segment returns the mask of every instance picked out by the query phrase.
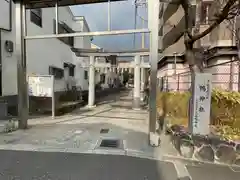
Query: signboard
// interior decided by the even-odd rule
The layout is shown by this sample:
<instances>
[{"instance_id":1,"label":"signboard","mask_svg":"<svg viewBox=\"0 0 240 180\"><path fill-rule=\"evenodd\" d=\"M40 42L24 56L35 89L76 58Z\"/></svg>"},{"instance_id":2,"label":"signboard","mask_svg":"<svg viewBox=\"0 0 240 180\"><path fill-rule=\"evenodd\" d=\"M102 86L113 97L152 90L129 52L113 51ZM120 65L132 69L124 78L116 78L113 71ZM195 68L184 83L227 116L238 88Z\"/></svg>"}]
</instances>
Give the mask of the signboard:
<instances>
[{"instance_id":1,"label":"signboard","mask_svg":"<svg viewBox=\"0 0 240 180\"><path fill-rule=\"evenodd\" d=\"M46 97L52 97L53 95L53 77L51 76L29 76L28 79L28 86L29 96Z\"/></svg>"},{"instance_id":2,"label":"signboard","mask_svg":"<svg viewBox=\"0 0 240 180\"><path fill-rule=\"evenodd\" d=\"M211 103L212 79L212 75L208 73L197 73L195 76L195 83L193 101L194 99L193 108L193 112L191 120L192 120L192 126L193 134L199 134L206 135L210 133L209 125L210 123L210 113Z\"/></svg>"},{"instance_id":3,"label":"signboard","mask_svg":"<svg viewBox=\"0 0 240 180\"><path fill-rule=\"evenodd\" d=\"M43 76L31 75L32 76L28 76L28 94L29 96L44 97L51 97L52 101L52 118L55 118L55 105L54 88L54 76L47 75Z\"/></svg>"}]
</instances>

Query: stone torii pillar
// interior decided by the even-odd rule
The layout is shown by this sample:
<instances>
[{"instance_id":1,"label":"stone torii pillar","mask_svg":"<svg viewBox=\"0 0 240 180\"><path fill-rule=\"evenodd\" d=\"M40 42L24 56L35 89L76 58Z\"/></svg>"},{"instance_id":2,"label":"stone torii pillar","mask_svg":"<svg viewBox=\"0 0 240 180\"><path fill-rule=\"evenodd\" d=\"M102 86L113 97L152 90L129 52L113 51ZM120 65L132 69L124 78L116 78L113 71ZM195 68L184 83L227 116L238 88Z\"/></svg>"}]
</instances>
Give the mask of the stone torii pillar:
<instances>
[{"instance_id":1,"label":"stone torii pillar","mask_svg":"<svg viewBox=\"0 0 240 180\"><path fill-rule=\"evenodd\" d=\"M135 56L135 61L134 76L134 91L133 104L133 108L136 109L140 109L140 56L138 55Z\"/></svg>"},{"instance_id":2,"label":"stone torii pillar","mask_svg":"<svg viewBox=\"0 0 240 180\"><path fill-rule=\"evenodd\" d=\"M146 69L143 67L141 67L141 99L143 102L144 96L144 88L146 76ZM141 64L143 65L144 64L144 60L142 56L142 59Z\"/></svg>"},{"instance_id":3,"label":"stone torii pillar","mask_svg":"<svg viewBox=\"0 0 240 180\"><path fill-rule=\"evenodd\" d=\"M94 56L90 56L89 71L89 86L88 101L88 107L90 108L95 107L95 67L94 69L95 58Z\"/></svg>"}]
</instances>

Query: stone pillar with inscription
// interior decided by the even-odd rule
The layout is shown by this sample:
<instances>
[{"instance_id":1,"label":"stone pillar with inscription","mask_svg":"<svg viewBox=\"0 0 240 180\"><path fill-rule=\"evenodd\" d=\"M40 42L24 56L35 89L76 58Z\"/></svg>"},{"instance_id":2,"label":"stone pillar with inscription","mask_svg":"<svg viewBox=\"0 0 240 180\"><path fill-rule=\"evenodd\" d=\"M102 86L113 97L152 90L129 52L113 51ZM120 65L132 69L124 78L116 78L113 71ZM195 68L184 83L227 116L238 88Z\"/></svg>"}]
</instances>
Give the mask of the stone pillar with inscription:
<instances>
[{"instance_id":1,"label":"stone pillar with inscription","mask_svg":"<svg viewBox=\"0 0 240 180\"><path fill-rule=\"evenodd\" d=\"M212 82L212 75L208 73L197 73L195 76L195 80L194 93L192 97L193 98L193 102L192 107L193 105L193 110L191 114L191 132L194 134L208 135L210 132L210 126L209 128L210 120L210 114L211 102Z\"/></svg>"}]
</instances>

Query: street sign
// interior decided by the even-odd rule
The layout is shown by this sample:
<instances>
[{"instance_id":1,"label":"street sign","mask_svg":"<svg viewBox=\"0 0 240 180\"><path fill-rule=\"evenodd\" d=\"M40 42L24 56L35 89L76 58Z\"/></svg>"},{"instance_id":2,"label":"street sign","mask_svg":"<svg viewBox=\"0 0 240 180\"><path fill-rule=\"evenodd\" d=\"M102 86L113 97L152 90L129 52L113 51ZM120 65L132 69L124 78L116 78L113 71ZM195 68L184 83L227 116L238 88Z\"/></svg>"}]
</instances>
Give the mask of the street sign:
<instances>
[{"instance_id":1,"label":"street sign","mask_svg":"<svg viewBox=\"0 0 240 180\"><path fill-rule=\"evenodd\" d=\"M195 76L195 81L193 101L193 111L191 119L192 121L192 133L195 134L208 135L210 132L209 123L210 125L210 114L211 102L212 82L212 75L208 73L197 73Z\"/></svg>"}]
</instances>

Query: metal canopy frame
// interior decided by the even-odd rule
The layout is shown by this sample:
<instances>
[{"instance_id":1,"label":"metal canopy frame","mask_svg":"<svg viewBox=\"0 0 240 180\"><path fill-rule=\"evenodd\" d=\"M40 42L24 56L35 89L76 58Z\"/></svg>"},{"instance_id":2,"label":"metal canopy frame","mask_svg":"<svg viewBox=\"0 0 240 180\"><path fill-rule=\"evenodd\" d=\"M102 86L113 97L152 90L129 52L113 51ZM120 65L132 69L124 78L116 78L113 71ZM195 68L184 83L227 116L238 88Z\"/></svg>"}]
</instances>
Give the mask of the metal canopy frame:
<instances>
[{"instance_id":1,"label":"metal canopy frame","mask_svg":"<svg viewBox=\"0 0 240 180\"><path fill-rule=\"evenodd\" d=\"M97 49L89 49L75 48L71 48L71 49L75 54L76 56L81 57L95 56L96 57L104 57L113 55L119 57L135 57L136 55L145 56L149 56L149 49L145 48L133 50L123 51L114 51L116 52L111 51L111 52L99 50ZM160 49L158 52L161 53Z\"/></svg>"},{"instance_id":2,"label":"metal canopy frame","mask_svg":"<svg viewBox=\"0 0 240 180\"><path fill-rule=\"evenodd\" d=\"M34 39L49 39L53 38L70 37L76 37L93 36L99 36L116 35L132 34L139 33L147 33L151 32L147 29L132 29L128 30L123 30L109 31L105 31L87 32L78 32L74 33L60 34L55 34L41 35L25 36L25 39L29 40Z\"/></svg>"},{"instance_id":3,"label":"metal canopy frame","mask_svg":"<svg viewBox=\"0 0 240 180\"><path fill-rule=\"evenodd\" d=\"M44 8L53 7L55 7L55 0L13 0L14 2L23 1L21 2L25 4L26 9ZM109 2L125 1L127 0L125 0L59 0L58 3L58 7L65 6L79 5L90 4L102 3Z\"/></svg>"},{"instance_id":4,"label":"metal canopy frame","mask_svg":"<svg viewBox=\"0 0 240 180\"><path fill-rule=\"evenodd\" d=\"M156 137L156 128L157 110L156 106L157 88L157 69L159 49L161 53L162 47L162 38L158 33L159 29L159 25L162 26L162 16L159 22L159 13L163 7L163 3L160 3L159 0L148 0L148 29L135 29L125 30L93 32L81 32L66 34L59 34L57 27L56 30L56 34L42 35L31 36L27 36L26 32L26 8L34 8L55 7L56 21L56 27L58 22L58 7L61 6L74 5L113 1L115 0L14 0L15 4L16 28L16 54L17 58L18 82L18 106L19 124L19 128L23 129L27 129L28 111L28 95L26 75L26 41L32 39L44 39L62 37L71 37L92 36L115 35L125 34L146 33L150 33L150 48L148 53L147 51L141 52L132 52L127 54L133 56L138 56L142 54L149 55L151 71L150 76L150 87L151 91L150 96L149 127L149 143L152 145L160 145L152 142L152 137ZM96 55L106 54L99 52L95 53L87 51L85 55L93 54L90 57L91 59ZM128 52L114 53L110 53L106 55L118 55L122 54L126 55Z\"/></svg>"},{"instance_id":5,"label":"metal canopy frame","mask_svg":"<svg viewBox=\"0 0 240 180\"><path fill-rule=\"evenodd\" d=\"M114 55L118 57L134 57L138 55L143 56L149 56L149 52L145 52L139 53L138 52L134 53L130 53L126 52L127 53L121 52L102 52L96 53L92 52L90 53L84 52L80 53L82 52L76 52L75 55L79 57L86 57L91 56L100 57L104 57Z\"/></svg>"}]
</instances>

